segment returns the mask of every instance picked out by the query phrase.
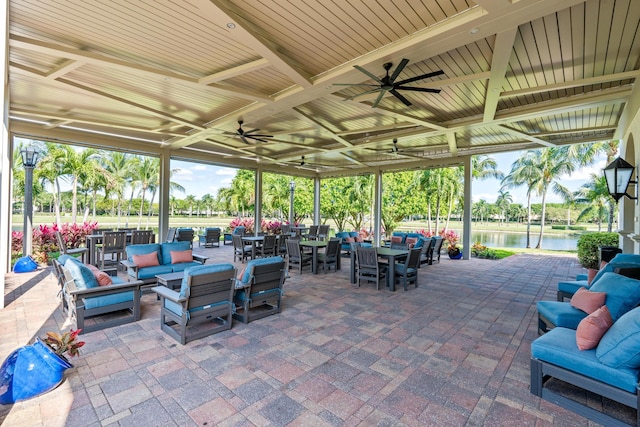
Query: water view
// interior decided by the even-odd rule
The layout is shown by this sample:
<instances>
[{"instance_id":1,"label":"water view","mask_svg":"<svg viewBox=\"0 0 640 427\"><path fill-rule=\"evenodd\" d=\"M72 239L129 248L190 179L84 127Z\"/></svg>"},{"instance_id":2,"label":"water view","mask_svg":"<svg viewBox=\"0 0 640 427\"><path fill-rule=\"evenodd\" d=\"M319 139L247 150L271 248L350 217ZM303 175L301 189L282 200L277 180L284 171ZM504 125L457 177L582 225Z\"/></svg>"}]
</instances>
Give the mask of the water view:
<instances>
[{"instance_id":1,"label":"water view","mask_svg":"<svg viewBox=\"0 0 640 427\"><path fill-rule=\"evenodd\" d=\"M474 231L472 234L472 243L478 241L487 246L493 248L497 247L510 248L526 248L526 233L486 231ZM543 237L542 245L542 249L555 250L576 250L579 235L553 235L545 233ZM530 247L535 247L538 241L538 231L530 233Z\"/></svg>"}]
</instances>

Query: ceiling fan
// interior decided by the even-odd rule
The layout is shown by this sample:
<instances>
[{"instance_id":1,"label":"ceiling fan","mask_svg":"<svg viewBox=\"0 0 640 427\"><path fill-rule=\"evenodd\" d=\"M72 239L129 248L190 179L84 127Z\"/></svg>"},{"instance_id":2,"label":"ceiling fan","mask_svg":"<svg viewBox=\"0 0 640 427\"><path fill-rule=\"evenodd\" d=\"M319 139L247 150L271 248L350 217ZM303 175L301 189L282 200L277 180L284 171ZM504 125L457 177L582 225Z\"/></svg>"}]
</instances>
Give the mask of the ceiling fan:
<instances>
[{"instance_id":1,"label":"ceiling fan","mask_svg":"<svg viewBox=\"0 0 640 427\"><path fill-rule=\"evenodd\" d=\"M242 129L243 120L238 120L239 127L233 135L235 136L239 136L242 141L247 144L252 143L248 140L250 139L257 141L266 143L270 142L263 138L269 138L274 137L271 135L255 133L261 129L254 129L246 131Z\"/></svg>"},{"instance_id":2,"label":"ceiling fan","mask_svg":"<svg viewBox=\"0 0 640 427\"><path fill-rule=\"evenodd\" d=\"M411 102L398 92L401 90L434 93L439 93L440 89L423 88L419 87L405 86L403 85L420 80L444 74L442 70L424 74L396 82L397 78L409 62L407 58L403 58L400 63L395 69L391 75L388 74L393 64L390 62L383 64L386 74L383 78L379 78L370 72L359 66L355 65L354 67L374 80L378 84L335 84L341 86L356 86L375 87L363 93L344 99L349 100L365 94L374 93L379 91L380 93L371 107L376 107L387 92L389 92L407 106L412 106Z\"/></svg>"}]
</instances>

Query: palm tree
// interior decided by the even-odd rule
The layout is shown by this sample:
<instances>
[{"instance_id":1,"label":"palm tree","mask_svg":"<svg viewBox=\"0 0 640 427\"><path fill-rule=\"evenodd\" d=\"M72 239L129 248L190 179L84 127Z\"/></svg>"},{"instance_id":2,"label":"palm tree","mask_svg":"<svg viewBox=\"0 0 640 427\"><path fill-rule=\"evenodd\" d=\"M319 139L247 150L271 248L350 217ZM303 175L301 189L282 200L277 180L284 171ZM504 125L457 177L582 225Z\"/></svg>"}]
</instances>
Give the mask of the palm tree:
<instances>
[{"instance_id":1,"label":"palm tree","mask_svg":"<svg viewBox=\"0 0 640 427\"><path fill-rule=\"evenodd\" d=\"M191 217L193 212L193 208L195 204L196 206L196 199L194 195L187 195L185 199L185 203L186 203L189 209L188 208L188 213L189 217Z\"/></svg>"},{"instance_id":2,"label":"palm tree","mask_svg":"<svg viewBox=\"0 0 640 427\"><path fill-rule=\"evenodd\" d=\"M159 173L159 162L157 158L145 157L142 160L135 176L135 181L139 182L141 199L140 204L138 224L137 227L140 228L142 220L146 192L158 179L157 177Z\"/></svg>"},{"instance_id":3,"label":"palm tree","mask_svg":"<svg viewBox=\"0 0 640 427\"><path fill-rule=\"evenodd\" d=\"M513 163L511 167L511 171L503 178L502 183L503 188L511 188L518 187L523 185L527 185L527 220L526 243L526 248L530 248L531 209L531 197L534 190L534 184L537 173L534 163L534 156L532 152L527 152Z\"/></svg>"},{"instance_id":4,"label":"palm tree","mask_svg":"<svg viewBox=\"0 0 640 427\"><path fill-rule=\"evenodd\" d=\"M122 204L126 187L131 182L133 169L132 155L125 153L113 151L108 151L102 158L102 162L104 169L108 171L111 175L112 179L105 191L105 197L109 197L113 194L116 198L117 202L117 215L118 219L117 226L120 228L122 212Z\"/></svg>"},{"instance_id":5,"label":"palm tree","mask_svg":"<svg viewBox=\"0 0 640 427\"><path fill-rule=\"evenodd\" d=\"M501 211L501 222L506 219L507 224L508 222L508 218L507 214L510 204L513 203L513 199L511 195L508 191L504 191L504 190L500 188L498 196L496 200L496 205Z\"/></svg>"},{"instance_id":6,"label":"palm tree","mask_svg":"<svg viewBox=\"0 0 640 427\"><path fill-rule=\"evenodd\" d=\"M476 155L472 157L472 178L481 180L490 178L501 179L504 177L504 173L498 170L497 169L497 162L492 158L486 155Z\"/></svg>"},{"instance_id":7,"label":"palm tree","mask_svg":"<svg viewBox=\"0 0 640 427\"><path fill-rule=\"evenodd\" d=\"M615 204L608 191L605 176L592 174L590 181L582 185L576 193L576 199L579 201L584 201L588 203L587 207L581 211L578 217L578 221L589 215L595 216L598 226L598 232L601 232L602 220L607 213L610 206ZM608 231L611 232L612 223L608 223Z\"/></svg>"}]
</instances>

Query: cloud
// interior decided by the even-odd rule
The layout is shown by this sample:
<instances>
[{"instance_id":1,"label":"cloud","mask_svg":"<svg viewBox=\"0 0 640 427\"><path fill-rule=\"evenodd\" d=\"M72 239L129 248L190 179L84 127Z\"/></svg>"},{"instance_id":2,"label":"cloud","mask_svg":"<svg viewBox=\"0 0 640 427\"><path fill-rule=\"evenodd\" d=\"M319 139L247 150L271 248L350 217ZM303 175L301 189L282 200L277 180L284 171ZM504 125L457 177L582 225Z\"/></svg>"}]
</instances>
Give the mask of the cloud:
<instances>
[{"instance_id":1,"label":"cloud","mask_svg":"<svg viewBox=\"0 0 640 427\"><path fill-rule=\"evenodd\" d=\"M225 168L223 167L216 170L216 175L225 175L233 177L235 177L236 173L237 173L237 169L231 168ZM229 183L231 182L231 179L228 179Z\"/></svg>"},{"instance_id":2,"label":"cloud","mask_svg":"<svg viewBox=\"0 0 640 427\"><path fill-rule=\"evenodd\" d=\"M177 182L182 181L193 181L193 171L183 168L179 168L177 171L173 172L171 179L172 180Z\"/></svg>"},{"instance_id":3,"label":"cloud","mask_svg":"<svg viewBox=\"0 0 640 427\"><path fill-rule=\"evenodd\" d=\"M206 171L207 169L207 165L199 164L197 164L191 168L192 170L197 171Z\"/></svg>"}]
</instances>

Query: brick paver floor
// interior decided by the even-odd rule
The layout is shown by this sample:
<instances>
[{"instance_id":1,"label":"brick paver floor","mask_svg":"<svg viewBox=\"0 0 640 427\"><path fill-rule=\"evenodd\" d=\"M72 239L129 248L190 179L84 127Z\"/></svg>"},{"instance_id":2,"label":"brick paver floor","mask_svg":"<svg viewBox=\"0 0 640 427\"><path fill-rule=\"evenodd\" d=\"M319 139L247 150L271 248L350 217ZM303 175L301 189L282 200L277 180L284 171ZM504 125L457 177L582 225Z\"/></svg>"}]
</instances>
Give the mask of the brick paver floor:
<instances>
[{"instance_id":1,"label":"brick paver floor","mask_svg":"<svg viewBox=\"0 0 640 427\"><path fill-rule=\"evenodd\" d=\"M232 329L182 346L159 330L159 303L151 292L142 297L142 321L82 335L86 343L60 387L40 397L0 408L0 419L6 426L214 426L368 426L372 425L497 426L588 425L588 420L529 394L530 342L537 337L535 301L555 298L556 283L582 271L575 257L518 255L497 261L475 259L456 261L447 259L420 269L419 287L393 293L370 286L357 287L348 281L349 260L344 257L342 271L317 274L292 272L286 282L282 313L246 324L234 322ZM50 330L68 329L56 298L58 287L49 268L30 273L6 276L5 309L0 311L0 357L5 358L10 352ZM199 250L212 256L208 263L232 261L231 246Z\"/></svg>"}]
</instances>

